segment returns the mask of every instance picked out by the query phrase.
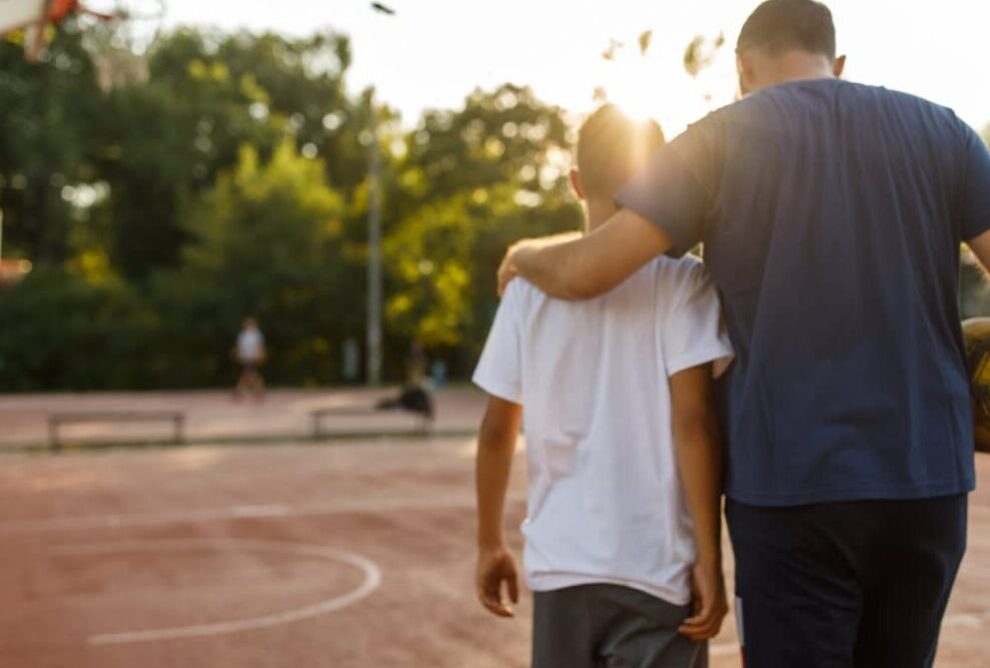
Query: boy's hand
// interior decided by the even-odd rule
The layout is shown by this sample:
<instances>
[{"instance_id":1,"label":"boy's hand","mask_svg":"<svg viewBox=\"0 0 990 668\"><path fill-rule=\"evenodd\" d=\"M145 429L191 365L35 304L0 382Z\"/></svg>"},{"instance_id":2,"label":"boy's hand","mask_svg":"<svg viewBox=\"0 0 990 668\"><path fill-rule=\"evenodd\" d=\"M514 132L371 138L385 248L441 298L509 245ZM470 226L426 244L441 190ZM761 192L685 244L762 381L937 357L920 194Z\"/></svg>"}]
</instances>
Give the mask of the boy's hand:
<instances>
[{"instance_id":1,"label":"boy's hand","mask_svg":"<svg viewBox=\"0 0 990 668\"><path fill-rule=\"evenodd\" d=\"M728 606L724 580L720 566L703 565L699 563L692 568L693 616L685 620L678 631L693 641L709 640L717 635L728 612Z\"/></svg>"},{"instance_id":2,"label":"boy's hand","mask_svg":"<svg viewBox=\"0 0 990 668\"><path fill-rule=\"evenodd\" d=\"M514 617L514 612L509 603L516 604L518 600L518 580L516 563L514 557L506 546L492 549L483 549L479 554L476 576L476 583L479 600L485 608L494 614L501 617ZM502 598L502 585L504 581L508 595L508 601Z\"/></svg>"}]
</instances>

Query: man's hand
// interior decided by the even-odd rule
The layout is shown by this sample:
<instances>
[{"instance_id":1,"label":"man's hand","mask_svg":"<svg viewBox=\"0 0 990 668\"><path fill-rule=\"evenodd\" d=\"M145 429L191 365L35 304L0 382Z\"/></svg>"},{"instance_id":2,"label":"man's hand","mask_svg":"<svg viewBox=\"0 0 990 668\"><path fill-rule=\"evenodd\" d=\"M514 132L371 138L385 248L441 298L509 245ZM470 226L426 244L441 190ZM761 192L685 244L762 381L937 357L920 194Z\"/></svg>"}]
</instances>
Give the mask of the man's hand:
<instances>
[{"instance_id":1,"label":"man's hand","mask_svg":"<svg viewBox=\"0 0 990 668\"><path fill-rule=\"evenodd\" d=\"M692 570L693 615L684 621L679 630L681 634L695 641L704 641L715 637L719 632L723 621L728 612L728 606L724 580L721 565L703 565L699 563Z\"/></svg>"},{"instance_id":2,"label":"man's hand","mask_svg":"<svg viewBox=\"0 0 990 668\"><path fill-rule=\"evenodd\" d=\"M514 617L515 614L510 604L518 604L519 592L518 579L516 562L510 550L504 546L491 549L482 549L479 554L476 576L476 582L478 597L483 606L492 613L501 617ZM503 598L502 588L503 582L507 591L508 599Z\"/></svg>"},{"instance_id":3,"label":"man's hand","mask_svg":"<svg viewBox=\"0 0 990 668\"><path fill-rule=\"evenodd\" d=\"M503 259L498 271L498 293L499 297L503 296L510 282L519 275L517 262L520 256L538 247L540 240L523 240L511 246Z\"/></svg>"},{"instance_id":4,"label":"man's hand","mask_svg":"<svg viewBox=\"0 0 990 668\"><path fill-rule=\"evenodd\" d=\"M985 272L990 271L990 230L968 241L967 244L979 261Z\"/></svg>"}]
</instances>

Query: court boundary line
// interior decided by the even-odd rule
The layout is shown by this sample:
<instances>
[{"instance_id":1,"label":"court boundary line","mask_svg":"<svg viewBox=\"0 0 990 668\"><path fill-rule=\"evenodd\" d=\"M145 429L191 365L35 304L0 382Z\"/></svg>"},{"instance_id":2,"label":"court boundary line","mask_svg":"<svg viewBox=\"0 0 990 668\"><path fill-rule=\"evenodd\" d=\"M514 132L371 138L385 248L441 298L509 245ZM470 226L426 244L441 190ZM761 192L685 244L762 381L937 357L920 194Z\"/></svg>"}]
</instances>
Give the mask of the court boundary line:
<instances>
[{"instance_id":1,"label":"court boundary line","mask_svg":"<svg viewBox=\"0 0 990 668\"><path fill-rule=\"evenodd\" d=\"M426 499L411 497L392 497L360 502L346 501L339 504L297 507L278 504L257 504L175 513L151 513L127 515L107 514L43 520L14 520L0 521L0 535L21 533L124 528L245 519L266 519L369 512L416 511L471 507L475 502L475 498L464 495L452 495L445 497ZM990 621L990 610L980 612L958 613L944 616L942 627L954 628L964 627L979 628ZM525 503L525 493L508 495L507 502ZM716 651L723 652L730 650L728 646L712 646Z\"/></svg>"},{"instance_id":2,"label":"court boundary line","mask_svg":"<svg viewBox=\"0 0 990 668\"><path fill-rule=\"evenodd\" d=\"M292 623L336 611L353 605L370 595L380 587L383 579L381 571L375 562L361 555L322 545L239 538L207 539L196 538L164 540L149 539L77 544L56 548L52 553L63 556L76 556L118 554L130 554L233 549L248 552L262 552L320 558L354 567L364 574L363 582L350 592L297 608L243 619L143 630L94 634L86 638L89 644L99 646L116 645L230 634Z\"/></svg>"},{"instance_id":3,"label":"court boundary line","mask_svg":"<svg viewBox=\"0 0 990 668\"><path fill-rule=\"evenodd\" d=\"M295 506L276 503L263 503L173 512L157 512L125 514L84 515L45 519L5 520L0 522L0 535L41 532L126 528L203 522L329 515L370 512L389 512L407 510L428 510L473 507L476 502L474 496L465 494L452 494L433 498L413 497L385 497L368 500L342 500L338 503L303 506ZM508 494L507 501L515 503L525 501L525 493Z\"/></svg>"}]
</instances>

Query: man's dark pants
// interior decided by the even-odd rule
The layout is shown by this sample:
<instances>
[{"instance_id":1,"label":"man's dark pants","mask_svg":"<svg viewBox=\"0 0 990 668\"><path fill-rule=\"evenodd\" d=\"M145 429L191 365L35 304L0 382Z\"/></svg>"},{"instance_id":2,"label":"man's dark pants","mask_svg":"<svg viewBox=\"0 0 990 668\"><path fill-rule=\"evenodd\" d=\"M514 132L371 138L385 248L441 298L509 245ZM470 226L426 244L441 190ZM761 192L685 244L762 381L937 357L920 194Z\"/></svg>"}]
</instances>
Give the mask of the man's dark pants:
<instances>
[{"instance_id":1,"label":"man's dark pants","mask_svg":"<svg viewBox=\"0 0 990 668\"><path fill-rule=\"evenodd\" d=\"M736 561L736 590L746 668L928 668L933 664L941 622L966 545L967 495L918 500L845 502L781 508L757 507L729 501L726 510Z\"/></svg>"}]
</instances>

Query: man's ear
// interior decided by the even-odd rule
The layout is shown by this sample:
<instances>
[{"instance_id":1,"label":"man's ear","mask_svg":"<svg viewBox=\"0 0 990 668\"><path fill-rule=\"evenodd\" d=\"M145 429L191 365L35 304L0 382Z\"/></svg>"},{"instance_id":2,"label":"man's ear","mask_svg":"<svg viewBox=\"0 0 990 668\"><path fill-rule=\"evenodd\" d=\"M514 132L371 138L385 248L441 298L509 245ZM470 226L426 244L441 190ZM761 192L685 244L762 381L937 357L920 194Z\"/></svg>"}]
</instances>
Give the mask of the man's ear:
<instances>
[{"instance_id":1,"label":"man's ear","mask_svg":"<svg viewBox=\"0 0 990 668\"><path fill-rule=\"evenodd\" d=\"M752 60L749 55L737 51L736 56L737 71L739 83L739 96L747 96L756 87L755 80L755 72Z\"/></svg>"},{"instance_id":2,"label":"man's ear","mask_svg":"<svg viewBox=\"0 0 990 668\"><path fill-rule=\"evenodd\" d=\"M841 55L835 59L833 66L833 73L835 77L840 78L842 77L845 68L847 57L846 55Z\"/></svg>"},{"instance_id":3,"label":"man's ear","mask_svg":"<svg viewBox=\"0 0 990 668\"><path fill-rule=\"evenodd\" d=\"M586 200L587 196L580 174L576 169L572 169L569 173L569 177L572 188L577 198L581 200Z\"/></svg>"}]
</instances>

